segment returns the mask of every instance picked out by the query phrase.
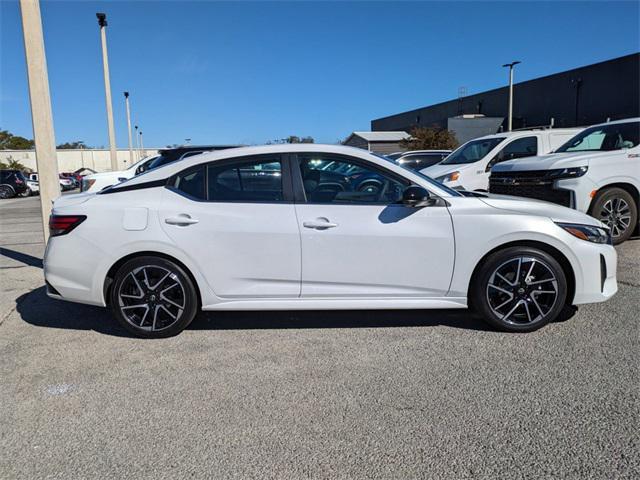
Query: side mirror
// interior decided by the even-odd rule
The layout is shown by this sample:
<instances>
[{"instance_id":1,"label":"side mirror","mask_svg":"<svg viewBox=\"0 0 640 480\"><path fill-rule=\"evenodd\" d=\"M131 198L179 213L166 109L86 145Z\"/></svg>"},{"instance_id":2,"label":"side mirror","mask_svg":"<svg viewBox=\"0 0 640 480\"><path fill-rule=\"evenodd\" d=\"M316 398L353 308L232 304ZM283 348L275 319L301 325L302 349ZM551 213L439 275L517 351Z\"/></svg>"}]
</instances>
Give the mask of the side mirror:
<instances>
[{"instance_id":1,"label":"side mirror","mask_svg":"<svg viewBox=\"0 0 640 480\"><path fill-rule=\"evenodd\" d=\"M406 188L403 193L402 199L402 203L408 206L415 207L423 207L431 204L431 197L428 191L422 187L413 185Z\"/></svg>"},{"instance_id":2,"label":"side mirror","mask_svg":"<svg viewBox=\"0 0 640 480\"><path fill-rule=\"evenodd\" d=\"M125 177L118 177L118 182L122 182L128 179Z\"/></svg>"}]
</instances>

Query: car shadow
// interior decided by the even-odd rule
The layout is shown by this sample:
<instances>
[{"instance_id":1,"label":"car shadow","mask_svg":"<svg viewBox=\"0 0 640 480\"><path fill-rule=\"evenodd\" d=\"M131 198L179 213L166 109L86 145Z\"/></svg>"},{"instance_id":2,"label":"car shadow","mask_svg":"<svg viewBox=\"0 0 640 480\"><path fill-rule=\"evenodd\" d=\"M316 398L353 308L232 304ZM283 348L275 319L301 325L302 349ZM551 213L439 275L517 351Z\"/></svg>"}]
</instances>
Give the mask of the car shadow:
<instances>
[{"instance_id":1,"label":"car shadow","mask_svg":"<svg viewBox=\"0 0 640 480\"><path fill-rule=\"evenodd\" d=\"M470 330L493 331L490 327L466 310L331 310L315 311L271 311L201 312L187 329L196 330L308 329L420 327L445 326ZM108 309L56 300L47 296L44 285L17 298L16 309L23 321L35 326L60 329L91 330L107 335L125 337L132 336L113 319Z\"/></svg>"}]
</instances>

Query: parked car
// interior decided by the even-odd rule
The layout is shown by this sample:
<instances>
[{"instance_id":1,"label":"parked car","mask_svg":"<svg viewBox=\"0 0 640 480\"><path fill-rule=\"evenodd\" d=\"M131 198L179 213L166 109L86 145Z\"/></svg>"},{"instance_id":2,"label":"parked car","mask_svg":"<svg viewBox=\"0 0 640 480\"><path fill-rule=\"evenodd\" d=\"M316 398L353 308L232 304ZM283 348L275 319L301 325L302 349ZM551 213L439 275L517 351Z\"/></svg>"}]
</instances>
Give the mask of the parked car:
<instances>
[{"instance_id":1,"label":"parked car","mask_svg":"<svg viewBox=\"0 0 640 480\"><path fill-rule=\"evenodd\" d=\"M26 179L20 170L10 169L6 169L4 170L0 170L0 199L5 199L24 194L28 189Z\"/></svg>"},{"instance_id":2,"label":"parked car","mask_svg":"<svg viewBox=\"0 0 640 480\"><path fill-rule=\"evenodd\" d=\"M63 172L59 174L61 177L68 178L72 180L74 184L74 188L79 188L81 184L82 178L80 175L73 172Z\"/></svg>"},{"instance_id":3,"label":"parked car","mask_svg":"<svg viewBox=\"0 0 640 480\"><path fill-rule=\"evenodd\" d=\"M20 195L27 197L33 195L38 195L39 193L39 183L28 178L26 178L27 190Z\"/></svg>"},{"instance_id":4,"label":"parked car","mask_svg":"<svg viewBox=\"0 0 640 480\"><path fill-rule=\"evenodd\" d=\"M205 145L203 146L184 146L168 148L159 150L158 155L147 157L134 164L124 171L104 172L86 176L83 180L81 191L94 192L99 191L109 186L114 185L150 170L157 168L166 164L208 151L218 150L235 147L231 145Z\"/></svg>"},{"instance_id":5,"label":"parked car","mask_svg":"<svg viewBox=\"0 0 640 480\"><path fill-rule=\"evenodd\" d=\"M83 177L80 186L80 192L96 192L102 190L102 189L133 177L138 169L144 169L145 166L153 162L158 156L154 155L143 158L126 169L121 171L113 171L89 174Z\"/></svg>"},{"instance_id":6,"label":"parked car","mask_svg":"<svg viewBox=\"0 0 640 480\"><path fill-rule=\"evenodd\" d=\"M458 148L444 160L438 164L423 170L423 173L452 188L463 189L473 191L488 191L490 170L495 165L501 162L514 159L533 156L544 153L549 153L578 133L581 129L546 129L544 130L531 130L511 132L485 136L469 141Z\"/></svg>"},{"instance_id":7,"label":"parked car","mask_svg":"<svg viewBox=\"0 0 640 480\"><path fill-rule=\"evenodd\" d=\"M177 334L191 322L197 311L320 309L474 308L486 321L501 329L519 332L534 330L563 315L573 305L604 301L616 293L616 254L607 228L598 220L562 206L520 198L491 198L486 194L456 191L365 150L337 145L292 144L240 148L198 155L152 170L92 195L81 194L61 196L54 202L44 266L48 295L54 298L108 307L128 332L145 337L164 337ZM305 179L303 173L322 161L355 165L385 180L377 192L325 189L321 175Z\"/></svg>"},{"instance_id":8,"label":"parked car","mask_svg":"<svg viewBox=\"0 0 640 480\"><path fill-rule=\"evenodd\" d=\"M394 154L388 155L388 157L396 161L396 163L412 170L421 170L439 163L447 157L451 152L451 150L417 150L415 151L401 152Z\"/></svg>"},{"instance_id":9,"label":"parked car","mask_svg":"<svg viewBox=\"0 0 640 480\"><path fill-rule=\"evenodd\" d=\"M63 176L59 173L59 180L60 186L62 191L67 191L72 190L76 188L76 185L74 179Z\"/></svg>"},{"instance_id":10,"label":"parked car","mask_svg":"<svg viewBox=\"0 0 640 480\"><path fill-rule=\"evenodd\" d=\"M640 119L636 118L606 123L587 128L564 144L552 154L498 164L492 170L490 180L490 192L522 196L549 201L587 213L600 220L611 229L614 243L618 244L628 239L638 227L638 215L640 184Z\"/></svg>"}]
</instances>

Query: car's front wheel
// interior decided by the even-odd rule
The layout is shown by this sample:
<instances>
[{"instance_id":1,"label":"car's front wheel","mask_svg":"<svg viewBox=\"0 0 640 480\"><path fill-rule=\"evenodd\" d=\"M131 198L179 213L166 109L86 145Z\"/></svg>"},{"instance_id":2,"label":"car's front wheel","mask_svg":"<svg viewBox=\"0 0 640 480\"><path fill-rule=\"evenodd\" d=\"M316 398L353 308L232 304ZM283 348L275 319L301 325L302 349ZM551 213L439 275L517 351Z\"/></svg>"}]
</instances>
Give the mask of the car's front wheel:
<instances>
[{"instance_id":1,"label":"car's front wheel","mask_svg":"<svg viewBox=\"0 0 640 480\"><path fill-rule=\"evenodd\" d=\"M556 319L564 308L567 294L567 282L563 269L551 255L539 249L527 247L511 247L493 253L485 259L474 276L470 292L470 299L473 306L488 323L502 330L514 332L527 332L535 330Z\"/></svg>"},{"instance_id":2,"label":"car's front wheel","mask_svg":"<svg viewBox=\"0 0 640 480\"><path fill-rule=\"evenodd\" d=\"M194 283L182 267L163 257L145 256L129 260L118 269L113 282L110 295L110 306L113 314L125 329L137 336L148 338L163 338L178 334L190 324L198 311L198 298Z\"/></svg>"}]
</instances>

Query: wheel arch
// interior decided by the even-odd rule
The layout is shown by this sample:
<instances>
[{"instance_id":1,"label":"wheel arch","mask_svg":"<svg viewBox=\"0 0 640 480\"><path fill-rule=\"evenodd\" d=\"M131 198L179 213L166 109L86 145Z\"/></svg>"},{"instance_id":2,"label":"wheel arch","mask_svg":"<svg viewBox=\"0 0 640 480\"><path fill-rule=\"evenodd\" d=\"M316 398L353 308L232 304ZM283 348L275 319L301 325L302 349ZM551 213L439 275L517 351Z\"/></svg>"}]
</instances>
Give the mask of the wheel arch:
<instances>
[{"instance_id":1,"label":"wheel arch","mask_svg":"<svg viewBox=\"0 0 640 480\"><path fill-rule=\"evenodd\" d=\"M109 306L110 298L110 290L115 276L120 267L128 261L138 257L153 256L165 259L175 263L185 271L195 286L198 302L197 310L201 310L202 302L200 287L195 277L189 268L182 262L176 258L165 253L149 250L151 251L141 251L129 254L116 261L109 269L105 277L103 288L103 293L105 304Z\"/></svg>"},{"instance_id":2,"label":"wheel arch","mask_svg":"<svg viewBox=\"0 0 640 480\"><path fill-rule=\"evenodd\" d=\"M471 295L472 287L479 272L481 266L488 256L498 251L517 246L535 248L539 249L552 256L560 265L564 273L567 280L567 291L566 304L571 305L574 299L576 287L576 282L575 273L571 264L565 255L559 250L553 246L543 242L534 240L517 240L500 245L487 252L477 263L470 278L469 284L467 290L467 295L468 303L471 304Z\"/></svg>"}]
</instances>

